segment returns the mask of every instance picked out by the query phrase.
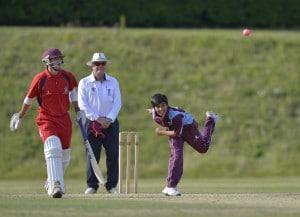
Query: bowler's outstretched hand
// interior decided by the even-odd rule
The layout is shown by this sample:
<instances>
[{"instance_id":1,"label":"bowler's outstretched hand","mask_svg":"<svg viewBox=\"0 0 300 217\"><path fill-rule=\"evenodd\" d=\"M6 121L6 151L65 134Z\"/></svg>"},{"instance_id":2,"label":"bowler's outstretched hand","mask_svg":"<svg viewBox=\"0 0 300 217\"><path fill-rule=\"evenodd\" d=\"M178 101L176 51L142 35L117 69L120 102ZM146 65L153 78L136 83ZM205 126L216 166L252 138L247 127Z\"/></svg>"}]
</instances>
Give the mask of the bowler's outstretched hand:
<instances>
[{"instance_id":1,"label":"bowler's outstretched hand","mask_svg":"<svg viewBox=\"0 0 300 217\"><path fill-rule=\"evenodd\" d=\"M146 111L150 114L154 113L153 112L153 109L151 107L150 109L146 109Z\"/></svg>"}]
</instances>

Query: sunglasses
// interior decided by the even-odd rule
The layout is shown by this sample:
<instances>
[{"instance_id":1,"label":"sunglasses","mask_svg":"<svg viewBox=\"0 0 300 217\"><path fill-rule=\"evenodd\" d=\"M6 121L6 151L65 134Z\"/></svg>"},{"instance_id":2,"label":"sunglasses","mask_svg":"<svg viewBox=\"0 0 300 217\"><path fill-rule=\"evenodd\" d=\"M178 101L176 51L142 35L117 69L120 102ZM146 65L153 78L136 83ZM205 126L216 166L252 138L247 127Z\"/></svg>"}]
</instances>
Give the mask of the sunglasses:
<instances>
[{"instance_id":1,"label":"sunglasses","mask_svg":"<svg viewBox=\"0 0 300 217\"><path fill-rule=\"evenodd\" d=\"M106 65L106 62L93 62L93 65L96 66L101 66L99 65L104 66Z\"/></svg>"}]
</instances>

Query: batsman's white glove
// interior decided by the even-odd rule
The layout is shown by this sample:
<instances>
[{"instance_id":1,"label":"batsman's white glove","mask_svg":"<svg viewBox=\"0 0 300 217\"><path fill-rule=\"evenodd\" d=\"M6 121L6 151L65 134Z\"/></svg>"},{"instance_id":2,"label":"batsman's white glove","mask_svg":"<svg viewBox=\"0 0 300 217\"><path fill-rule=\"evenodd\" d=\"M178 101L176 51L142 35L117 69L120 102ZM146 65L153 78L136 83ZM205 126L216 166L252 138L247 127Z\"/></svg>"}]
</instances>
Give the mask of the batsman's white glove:
<instances>
[{"instance_id":1,"label":"batsman's white glove","mask_svg":"<svg viewBox=\"0 0 300 217\"><path fill-rule=\"evenodd\" d=\"M10 129L11 131L15 131L20 128L22 120L20 117L19 113L15 113L11 118L10 123Z\"/></svg>"},{"instance_id":2,"label":"batsman's white glove","mask_svg":"<svg viewBox=\"0 0 300 217\"><path fill-rule=\"evenodd\" d=\"M86 119L86 117L84 111L81 110L77 112L76 115L76 120L78 123L81 119L82 124L85 125Z\"/></svg>"}]
</instances>

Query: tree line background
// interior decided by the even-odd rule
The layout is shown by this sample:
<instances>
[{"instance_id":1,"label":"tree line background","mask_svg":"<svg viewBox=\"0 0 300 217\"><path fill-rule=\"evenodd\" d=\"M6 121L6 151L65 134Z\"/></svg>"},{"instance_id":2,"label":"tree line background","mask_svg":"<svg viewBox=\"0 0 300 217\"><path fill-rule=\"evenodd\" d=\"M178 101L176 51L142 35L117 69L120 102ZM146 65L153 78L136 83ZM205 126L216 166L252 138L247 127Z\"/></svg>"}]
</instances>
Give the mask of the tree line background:
<instances>
[{"instance_id":1,"label":"tree line background","mask_svg":"<svg viewBox=\"0 0 300 217\"><path fill-rule=\"evenodd\" d=\"M11 0L11 1L0 1L0 25L45 26L115 26L123 23L124 26L130 27L178 27L200 28L198 27L231 28L245 26L260 28L299 28L300 24L300 1L296 0L191 0L182 1L178 0L130 0L126 1L122 0L54 0L50 1L32 0Z\"/></svg>"}]
</instances>

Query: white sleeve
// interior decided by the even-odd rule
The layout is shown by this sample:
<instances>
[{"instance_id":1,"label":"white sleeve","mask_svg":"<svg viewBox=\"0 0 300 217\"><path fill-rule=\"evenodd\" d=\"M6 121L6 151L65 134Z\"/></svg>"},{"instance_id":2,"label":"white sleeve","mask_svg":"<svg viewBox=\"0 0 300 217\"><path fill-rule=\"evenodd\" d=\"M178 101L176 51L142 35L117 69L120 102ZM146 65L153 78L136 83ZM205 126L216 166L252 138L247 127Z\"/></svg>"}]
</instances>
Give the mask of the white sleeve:
<instances>
[{"instance_id":1,"label":"white sleeve","mask_svg":"<svg viewBox=\"0 0 300 217\"><path fill-rule=\"evenodd\" d=\"M115 91L116 89L114 96L114 98L113 102L114 102L112 110L111 110L107 116L107 118L109 118L114 122L118 116L119 113L122 105L121 100L121 94L120 90L119 83L116 79L115 82Z\"/></svg>"},{"instance_id":2,"label":"white sleeve","mask_svg":"<svg viewBox=\"0 0 300 217\"><path fill-rule=\"evenodd\" d=\"M27 105L31 105L34 99L35 98L30 98L27 96L26 96L23 102L23 103Z\"/></svg>"},{"instance_id":3,"label":"white sleeve","mask_svg":"<svg viewBox=\"0 0 300 217\"><path fill-rule=\"evenodd\" d=\"M69 98L71 102L78 101L78 99L77 88L73 88L73 89L74 90L70 91L69 96Z\"/></svg>"},{"instance_id":4,"label":"white sleeve","mask_svg":"<svg viewBox=\"0 0 300 217\"><path fill-rule=\"evenodd\" d=\"M84 111L87 118L92 121L96 120L98 117L98 116L93 110L90 106L88 95L87 93L86 86L83 81L84 80L80 80L78 87L78 103L80 110L82 110Z\"/></svg>"}]
</instances>

